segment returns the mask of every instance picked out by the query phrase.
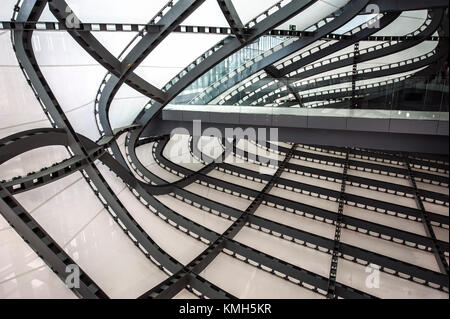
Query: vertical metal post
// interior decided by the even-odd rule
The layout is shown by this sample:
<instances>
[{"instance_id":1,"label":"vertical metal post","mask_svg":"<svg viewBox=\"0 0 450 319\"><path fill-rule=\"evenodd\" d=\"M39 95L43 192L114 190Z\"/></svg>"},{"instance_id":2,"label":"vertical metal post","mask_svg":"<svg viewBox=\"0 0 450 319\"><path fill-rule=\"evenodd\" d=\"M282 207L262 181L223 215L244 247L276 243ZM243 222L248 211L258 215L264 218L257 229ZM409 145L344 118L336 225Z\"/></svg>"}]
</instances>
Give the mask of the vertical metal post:
<instances>
[{"instance_id":1,"label":"vertical metal post","mask_svg":"<svg viewBox=\"0 0 450 319\"><path fill-rule=\"evenodd\" d=\"M447 275L449 269L443 252L440 247L435 235L432 225L427 212L424 207L423 202L421 198L419 190L418 191L413 171L411 168L408 155L403 153L404 162L407 168L412 186L414 190L414 194L417 205L422 215L421 219L425 229L427 236L431 238L433 242L433 252L437 263L441 272Z\"/></svg>"},{"instance_id":2,"label":"vertical metal post","mask_svg":"<svg viewBox=\"0 0 450 319\"><path fill-rule=\"evenodd\" d=\"M346 149L346 153L345 162L343 168L341 187L338 210L337 215L337 219L335 223L336 229L335 227L334 245L332 253L331 263L327 294L327 298L333 299L337 298L335 289L337 273L338 261L339 256L340 252L340 241L343 213L345 198L345 187L347 178L347 174L349 163L349 149Z\"/></svg>"}]
</instances>

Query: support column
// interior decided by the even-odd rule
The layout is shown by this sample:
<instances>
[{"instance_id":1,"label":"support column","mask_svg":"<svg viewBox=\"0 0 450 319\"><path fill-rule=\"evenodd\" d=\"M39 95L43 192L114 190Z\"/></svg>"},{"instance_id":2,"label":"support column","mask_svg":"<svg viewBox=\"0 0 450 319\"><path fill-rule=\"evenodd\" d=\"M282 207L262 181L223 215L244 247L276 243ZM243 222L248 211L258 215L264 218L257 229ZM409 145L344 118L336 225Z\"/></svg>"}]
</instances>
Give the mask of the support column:
<instances>
[{"instance_id":1,"label":"support column","mask_svg":"<svg viewBox=\"0 0 450 319\"><path fill-rule=\"evenodd\" d=\"M336 229L335 227L334 245L332 253L331 263L327 294L327 298L336 299L337 297L335 289L336 283L338 260L340 252L340 239L343 217L343 212L345 200L345 190L347 177L347 173L349 165L349 149L346 149L346 154L345 161L343 167L342 180L341 185L341 189L339 199L339 203L337 215L337 220L335 221Z\"/></svg>"},{"instance_id":2,"label":"support column","mask_svg":"<svg viewBox=\"0 0 450 319\"><path fill-rule=\"evenodd\" d=\"M427 211L425 210L421 196L416 184L415 176L410 164L408 154L403 153L404 162L407 168L409 174L409 178L411 182L414 192L415 199L418 207L421 212L421 219L425 229L426 234L431 239L433 243L433 247L432 249L436 259L438 265L441 272L447 275L449 270L448 265L443 252L439 245L437 240Z\"/></svg>"}]
</instances>

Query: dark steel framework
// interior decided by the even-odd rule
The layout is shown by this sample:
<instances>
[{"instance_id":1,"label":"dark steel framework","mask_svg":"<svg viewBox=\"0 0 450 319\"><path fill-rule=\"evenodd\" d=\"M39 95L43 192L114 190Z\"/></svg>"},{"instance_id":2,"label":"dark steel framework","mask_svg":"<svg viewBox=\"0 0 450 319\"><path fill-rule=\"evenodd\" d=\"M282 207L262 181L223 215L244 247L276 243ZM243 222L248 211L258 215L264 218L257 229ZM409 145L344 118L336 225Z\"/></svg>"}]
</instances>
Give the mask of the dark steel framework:
<instances>
[{"instance_id":1,"label":"dark steel framework","mask_svg":"<svg viewBox=\"0 0 450 319\"><path fill-rule=\"evenodd\" d=\"M166 136L146 137L142 135L146 127L158 118L163 107L175 99L184 89L217 64L263 35L287 35L299 37L295 41L238 73L200 101L206 103L261 70L287 85L287 93L293 93L298 103L311 101L296 94L287 75L346 46L355 45L354 56L299 73L295 77L305 77L398 52L426 40L440 41L435 55L407 67L393 67L365 77L358 74L356 68L346 80L352 81L352 106L358 93L355 80L389 75L428 65L427 72L435 71L435 63L449 52L445 36L431 37L444 22L444 9L449 5L444 1L350 1L313 32L294 32L275 29L280 25L309 8L315 0L295 0L288 3L280 2L244 26L231 1L217 1L231 28L183 27L181 23L205 1L201 0L171 1L146 25L131 25L81 24L80 28L70 29L64 28L68 5L62 0L44 1L26 0L16 6L12 21L1 23L2 28L11 29L14 49L23 72L53 127L22 132L0 140L0 164L20 154L42 146L59 145L67 147L72 157L49 168L1 182L0 212L34 250L64 280L64 265L74 263L12 196L47 184L80 170L94 192L116 222L148 259L170 277L140 298L171 298L185 287L206 298L235 298L199 275L219 253L225 252L242 261L330 298L371 298L375 297L338 282L336 276L339 257L358 263L380 265L380 270L407 280L448 292L448 265L445 258L449 251L449 243L436 238L432 226L448 229L449 217L425 211L423 200L449 207L448 195L416 188L416 180L448 186L448 178L432 172L448 173L448 159L435 155L381 153L368 150L310 146L330 153L345 154L345 158L301 151L295 143L291 148L278 147L278 152L285 158L277 164L275 175L267 175L209 158L202 169L195 172L174 163L164 157L163 152L170 138ZM109 71L98 91L96 102L96 120L102 138L95 142L75 132L46 81L34 56L31 39L34 30L65 30L96 60ZM208 248L185 267L159 247L134 219L108 185L95 164L97 160L109 167L128 187L144 206L171 225L206 244ZM206 52L160 90L135 74L133 70L172 32L216 32L229 35ZM370 28L348 35L331 34L364 10L369 3L378 4L383 15L379 22L383 27L395 20L403 10L430 9L429 20L425 28L411 36L387 39L398 42L371 52L360 51L356 44L362 40L380 40ZM328 278L273 257L233 240L234 236L245 226L331 254L331 270ZM433 253L440 267L438 272L340 242L341 227ZM108 114L111 103L120 87L125 83L151 99L151 103L139 114L133 125L117 130L111 128ZM301 214L336 226L334 240L253 215L260 205L274 206L288 213ZM168 194L191 205L234 221L222 235L192 221L162 204L155 195ZM427 232L427 237L343 214L344 205L353 205L404 218L421 221ZM97 30L122 31L139 31L139 41L121 61L113 55L90 33ZM183 189L193 182L251 200L250 207L242 211ZM273 187L290 189L339 202L339 210L334 212L269 194ZM347 193L346 184L416 198L417 209ZM168 183L145 168L136 156L136 148L154 142L153 155L159 165L183 178L173 183ZM320 39L334 39L338 42L280 69L275 64ZM341 182L341 191L336 191L283 178L281 174L286 171ZM211 177L207 173L217 170L266 183L261 192ZM411 187L352 175L348 169L360 169L402 177L411 181ZM108 298L88 276L82 275L82 288L74 292L84 298ZM343 167L343 174L291 163L290 158L302 158ZM39 24L39 17L47 4L59 22ZM225 141L225 152L249 159L249 153ZM126 133L126 154L122 154L115 140ZM191 155L202 154L193 138L190 143ZM353 160L352 158L376 158L381 164ZM332 84L329 80L315 81L314 88ZM381 163L405 163L405 169ZM268 150L276 149L273 144L259 145ZM236 95L224 104L240 102ZM251 89L258 89L263 81L252 84ZM251 99L255 100L264 96L255 94ZM411 169L424 167L428 172ZM268 162L260 156L259 164Z\"/></svg>"}]
</instances>

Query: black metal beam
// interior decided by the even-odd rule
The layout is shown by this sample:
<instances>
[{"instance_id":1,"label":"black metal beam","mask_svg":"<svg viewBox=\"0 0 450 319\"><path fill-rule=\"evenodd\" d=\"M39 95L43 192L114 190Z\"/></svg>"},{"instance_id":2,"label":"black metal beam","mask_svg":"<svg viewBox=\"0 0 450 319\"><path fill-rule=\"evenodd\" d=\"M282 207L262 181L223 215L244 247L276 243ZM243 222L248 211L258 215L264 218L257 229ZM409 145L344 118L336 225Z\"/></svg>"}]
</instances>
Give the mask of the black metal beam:
<instances>
[{"instance_id":1,"label":"black metal beam","mask_svg":"<svg viewBox=\"0 0 450 319\"><path fill-rule=\"evenodd\" d=\"M0 21L0 30L10 30L33 31L46 32L44 31L57 32L57 31L66 32L71 29L80 32L135 32L156 33L161 30L161 26L153 24L113 23L80 23L79 27L75 26L68 28L65 23L46 21L32 22L4 21ZM180 25L174 29L174 33L214 34L225 35L233 34L232 29L228 27L208 26L202 26ZM302 31L296 31L280 29L275 29L267 32L265 35L297 37L309 38L314 36L314 32ZM417 39L413 36L370 36L364 39L364 41L412 41ZM328 34L320 39L323 40L348 40L352 38L350 35ZM440 39L449 39L445 36L430 36L426 41L437 41ZM243 30L244 34L251 32L251 29L245 28Z\"/></svg>"},{"instance_id":2,"label":"black metal beam","mask_svg":"<svg viewBox=\"0 0 450 319\"><path fill-rule=\"evenodd\" d=\"M214 90L210 96L202 102L207 103L227 90L252 75L260 71L261 71L279 61L317 41L325 35L330 33L346 24L350 20L360 12L361 12L368 2L367 1L348 2L341 14L330 22L326 23L315 31L314 37L305 38L301 38L268 55L257 61L242 71L237 73L227 81ZM271 69L276 72L278 77L285 76L280 74L280 70ZM371 33L375 33L373 29ZM304 59L300 59L301 62Z\"/></svg>"},{"instance_id":3,"label":"black metal beam","mask_svg":"<svg viewBox=\"0 0 450 319\"><path fill-rule=\"evenodd\" d=\"M337 216L335 223L335 227L334 244L333 249L331 253L332 255L330 269L329 279L327 293L327 297L333 299L337 299L336 290L336 282L338 262L340 253L340 249L341 241L340 243L341 230L343 222L343 214L345 199L345 190L347 178L348 164L349 151L347 149L346 156L346 162L344 165L341 180L341 188L340 195L338 200L338 204L339 202Z\"/></svg>"},{"instance_id":4,"label":"black metal beam","mask_svg":"<svg viewBox=\"0 0 450 319\"><path fill-rule=\"evenodd\" d=\"M441 246L437 239L430 219L429 214L425 209L422 201L421 196L416 184L414 174L412 170L407 156L404 156L404 162L407 168L409 174L409 178L412 185L415 191L415 198L417 205L421 212L421 219L425 229L427 236L432 239L433 245L433 251L438 265L440 270L447 275L449 270L448 264L440 246Z\"/></svg>"},{"instance_id":5,"label":"black metal beam","mask_svg":"<svg viewBox=\"0 0 450 319\"><path fill-rule=\"evenodd\" d=\"M367 263L373 263L381 266L381 270L405 279L406 278L422 284L428 285L429 282L439 286L441 290L449 285L445 276L430 270L369 251L353 246L341 242L342 254L351 256L350 260L355 261L358 259L367 261ZM260 217L250 215L248 221L252 224L270 231L271 234L276 233L310 243L331 250L333 246L333 241L326 238L309 233L270 221ZM206 183L205 185L224 191L231 190L233 194L240 193L252 198L256 198L260 192L237 185L232 184L206 176L201 176L201 180ZM266 205L273 206L284 209L288 208L294 211L300 211L314 215L314 210L318 215L323 210L310 206L308 207L312 210L304 210L308 205L295 202L282 198L278 198L272 195L266 194L265 196ZM179 169L177 165L170 162L165 162L166 167L170 167L171 171L175 171ZM399 273L406 274L407 277L398 275ZM163 156L159 154L161 161L163 161ZM204 202L200 203L203 205L209 205ZM272 198L277 198L276 202ZM326 218L330 216L320 216ZM419 279L417 282L415 278Z\"/></svg>"},{"instance_id":6,"label":"black metal beam","mask_svg":"<svg viewBox=\"0 0 450 319\"><path fill-rule=\"evenodd\" d=\"M80 272L80 283L79 287L67 287L71 290L80 298L99 299L105 299L109 297L106 294L75 262L38 223L17 201L0 183L0 213L5 219L22 238L66 285L67 276L71 273L67 273L66 267L70 265L76 265Z\"/></svg>"},{"instance_id":7,"label":"black metal beam","mask_svg":"<svg viewBox=\"0 0 450 319\"><path fill-rule=\"evenodd\" d=\"M246 36L243 24L231 0L217 0L218 4L226 19L234 35L238 38L241 43L246 43Z\"/></svg>"}]
</instances>

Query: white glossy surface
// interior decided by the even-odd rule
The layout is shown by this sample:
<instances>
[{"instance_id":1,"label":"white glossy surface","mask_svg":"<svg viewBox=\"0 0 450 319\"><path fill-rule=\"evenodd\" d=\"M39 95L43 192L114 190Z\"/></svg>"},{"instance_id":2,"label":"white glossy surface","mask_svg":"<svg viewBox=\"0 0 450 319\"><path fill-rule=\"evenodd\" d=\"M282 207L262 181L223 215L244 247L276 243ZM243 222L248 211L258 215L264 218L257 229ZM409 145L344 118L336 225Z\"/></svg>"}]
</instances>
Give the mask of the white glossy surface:
<instances>
[{"instance_id":1,"label":"white glossy surface","mask_svg":"<svg viewBox=\"0 0 450 319\"><path fill-rule=\"evenodd\" d=\"M0 285L0 294L1 298L8 299L75 299L77 298L64 284L48 267L43 267L15 278L1 284Z\"/></svg>"},{"instance_id":2,"label":"white glossy surface","mask_svg":"<svg viewBox=\"0 0 450 319\"><path fill-rule=\"evenodd\" d=\"M260 251L269 255L285 261L289 263L323 276L327 277L329 275L331 259L331 255L279 238L273 236L248 227L243 229L236 235L235 240Z\"/></svg>"},{"instance_id":3,"label":"white glossy surface","mask_svg":"<svg viewBox=\"0 0 450 319\"><path fill-rule=\"evenodd\" d=\"M67 3L71 8L83 22L88 22L123 23L146 23L168 2L165 0L154 0L150 1L142 0L134 0L128 1L126 5L123 5L123 2L119 0L99 0L94 3L88 0L68 0Z\"/></svg>"},{"instance_id":4,"label":"white glossy surface","mask_svg":"<svg viewBox=\"0 0 450 319\"><path fill-rule=\"evenodd\" d=\"M155 143L149 143L143 145L136 148L136 155L141 163L145 166L147 170L148 170L159 177L169 182L173 182L177 181L182 178L174 174L173 174L160 166L154 159L153 154L152 148Z\"/></svg>"},{"instance_id":5,"label":"white glossy surface","mask_svg":"<svg viewBox=\"0 0 450 319\"><path fill-rule=\"evenodd\" d=\"M71 175L69 181L78 176L69 186L64 179L34 190L25 193L18 199L29 210L37 221L54 239L101 288L111 297L135 298L164 279L165 275L145 257L141 251L135 246L108 214L82 178L77 173ZM30 208L41 202L35 209ZM52 196L56 189L60 191Z\"/></svg>"},{"instance_id":6,"label":"white glossy surface","mask_svg":"<svg viewBox=\"0 0 450 319\"><path fill-rule=\"evenodd\" d=\"M334 237L335 229L334 225L319 221L314 219L291 213L271 207L263 205L256 210L255 215L298 229L331 239L335 238Z\"/></svg>"},{"instance_id":7,"label":"white glossy surface","mask_svg":"<svg viewBox=\"0 0 450 319\"><path fill-rule=\"evenodd\" d=\"M379 174L366 171L353 169L349 169L348 172L349 175L359 176L361 177L378 180L385 181L390 183L403 185L406 186L410 186L410 181L407 179L399 177L389 176L391 175Z\"/></svg>"},{"instance_id":8,"label":"white glossy surface","mask_svg":"<svg viewBox=\"0 0 450 319\"><path fill-rule=\"evenodd\" d=\"M427 17L428 10L417 10L415 11L405 11L400 14L400 16L387 26L378 32L373 35L375 36L402 36L415 31L420 28L420 27L424 22Z\"/></svg>"},{"instance_id":9,"label":"white glossy surface","mask_svg":"<svg viewBox=\"0 0 450 319\"><path fill-rule=\"evenodd\" d=\"M339 258L338 266L337 281L380 298L399 299L408 298L425 299L448 298L448 293L443 292L403 279L394 276L383 272L379 272L379 287L377 288L366 284L366 280L370 282L368 278L372 271L369 267L370 272L366 272L366 267L343 259Z\"/></svg>"},{"instance_id":10,"label":"white glossy surface","mask_svg":"<svg viewBox=\"0 0 450 319\"><path fill-rule=\"evenodd\" d=\"M0 33L0 122L0 138L2 138L20 131L40 127L48 127L49 123L42 109L28 85L20 69L12 47L10 35L10 31L4 31ZM7 13L8 18L4 20L9 20L12 13L12 6L11 11ZM0 14L4 13L4 8L2 3L2 9L0 9ZM12 4L4 4L7 6Z\"/></svg>"},{"instance_id":11,"label":"white glossy surface","mask_svg":"<svg viewBox=\"0 0 450 319\"><path fill-rule=\"evenodd\" d=\"M168 277L160 270L140 251L106 212L102 210L86 227L73 238L67 246L66 251L91 277L111 298L135 298L147 291Z\"/></svg>"},{"instance_id":12,"label":"white glossy surface","mask_svg":"<svg viewBox=\"0 0 450 319\"><path fill-rule=\"evenodd\" d=\"M374 252L413 264L432 270L439 272L439 269L433 254L428 252L409 247L388 241L366 235L345 229L341 230L341 241L346 243L366 249L370 251Z\"/></svg>"},{"instance_id":13,"label":"white glossy surface","mask_svg":"<svg viewBox=\"0 0 450 319\"><path fill-rule=\"evenodd\" d=\"M119 197L119 198L135 219L152 239L168 254L183 264L187 264L188 263L197 256L206 248L206 245L199 241L191 237L179 230L173 227L151 212L142 204L126 189ZM178 200L172 198L173 202Z\"/></svg>"},{"instance_id":14,"label":"white glossy surface","mask_svg":"<svg viewBox=\"0 0 450 319\"><path fill-rule=\"evenodd\" d=\"M317 207L327 210L331 211L336 212L338 208L338 203L333 201L311 196L296 192L278 188L273 188L269 194L288 199L294 201Z\"/></svg>"},{"instance_id":15,"label":"white glossy surface","mask_svg":"<svg viewBox=\"0 0 450 319\"><path fill-rule=\"evenodd\" d=\"M50 167L52 164L57 163L69 158L69 154L63 146L48 146L35 149L21 154L7 161L0 165L0 180L8 180L17 176L24 176L31 172L38 172L44 167Z\"/></svg>"},{"instance_id":16,"label":"white glossy surface","mask_svg":"<svg viewBox=\"0 0 450 319\"><path fill-rule=\"evenodd\" d=\"M449 195L449 187L446 187L438 185L428 183L417 181L416 180L416 184L419 190L420 189L427 190L435 192L444 194Z\"/></svg>"},{"instance_id":17,"label":"white glossy surface","mask_svg":"<svg viewBox=\"0 0 450 319\"><path fill-rule=\"evenodd\" d=\"M352 194L385 202L395 203L395 204L412 208L418 208L414 198L405 197L387 193L381 192L374 190L366 189L349 185L346 185L346 192Z\"/></svg>"},{"instance_id":18,"label":"white glossy surface","mask_svg":"<svg viewBox=\"0 0 450 319\"><path fill-rule=\"evenodd\" d=\"M23 240L13 229L9 227L5 219L0 214L0 298L4 299L9 298L77 298L49 268Z\"/></svg>"},{"instance_id":19,"label":"white glossy surface","mask_svg":"<svg viewBox=\"0 0 450 319\"><path fill-rule=\"evenodd\" d=\"M172 162L193 171L197 171L204 167L205 165L197 159L193 157L190 151L189 142L189 135L177 134L173 134L163 150L163 156ZM221 147L220 150L221 153Z\"/></svg>"},{"instance_id":20,"label":"white glossy surface","mask_svg":"<svg viewBox=\"0 0 450 319\"><path fill-rule=\"evenodd\" d=\"M198 297L189 291L185 289L182 289L178 294L173 297L173 299L199 299Z\"/></svg>"},{"instance_id":21,"label":"white glossy surface","mask_svg":"<svg viewBox=\"0 0 450 319\"><path fill-rule=\"evenodd\" d=\"M336 11L350 1L348 0L336 0L332 1L326 0L320 0L315 2L300 14L293 18L280 25L279 29L289 29L289 25L296 25L296 30L302 31L313 25L317 22L327 17L332 13Z\"/></svg>"},{"instance_id":22,"label":"white glossy surface","mask_svg":"<svg viewBox=\"0 0 450 319\"><path fill-rule=\"evenodd\" d=\"M170 33L164 41L157 46L140 65L136 68L135 73L156 87L161 88L194 60L225 37L217 34ZM182 50L178 49L173 49L182 47Z\"/></svg>"},{"instance_id":23,"label":"white glossy surface","mask_svg":"<svg viewBox=\"0 0 450 319\"><path fill-rule=\"evenodd\" d=\"M421 222L405 219L386 214L376 212L354 206L344 205L344 214L350 216L383 225L414 233L421 235L425 235L424 227Z\"/></svg>"},{"instance_id":24,"label":"white glossy surface","mask_svg":"<svg viewBox=\"0 0 450 319\"><path fill-rule=\"evenodd\" d=\"M334 171L332 172L342 173L343 168L339 166L333 166L307 160L303 159L291 158L290 163L319 169L323 170Z\"/></svg>"},{"instance_id":25,"label":"white glossy surface","mask_svg":"<svg viewBox=\"0 0 450 319\"><path fill-rule=\"evenodd\" d=\"M242 177L238 177L233 175L216 170L214 170L207 174L207 175L215 178L221 180L231 183L237 184L254 190L261 191L264 187L266 183L266 182L261 183L253 181L250 180Z\"/></svg>"},{"instance_id":26,"label":"white glossy surface","mask_svg":"<svg viewBox=\"0 0 450 319\"><path fill-rule=\"evenodd\" d=\"M171 209L177 212L183 216L201 225L218 233L223 233L232 223L232 221L222 218L192 206L173 197L169 195L162 195L160 196L155 196L158 200Z\"/></svg>"},{"instance_id":27,"label":"white glossy surface","mask_svg":"<svg viewBox=\"0 0 450 319\"><path fill-rule=\"evenodd\" d=\"M239 298L246 299L253 298L258 299L262 298L277 299L291 299L306 298L310 299L321 298L323 297L307 289L272 275L222 253L221 252L213 261L201 274L206 279L235 296Z\"/></svg>"},{"instance_id":28,"label":"white glossy surface","mask_svg":"<svg viewBox=\"0 0 450 319\"><path fill-rule=\"evenodd\" d=\"M214 201L221 202L227 205L244 211L251 203L250 200L239 197L210 188L196 183L194 183L184 188L184 189L212 200Z\"/></svg>"}]
</instances>

